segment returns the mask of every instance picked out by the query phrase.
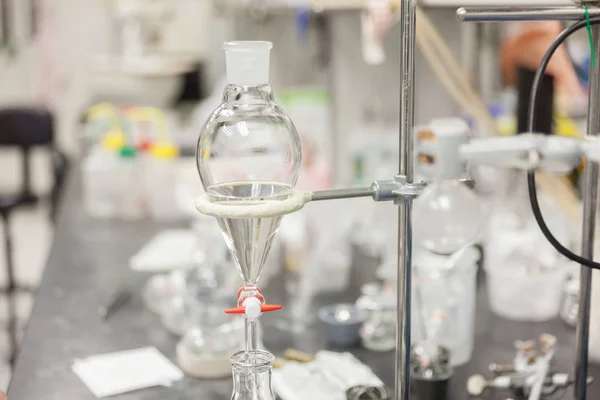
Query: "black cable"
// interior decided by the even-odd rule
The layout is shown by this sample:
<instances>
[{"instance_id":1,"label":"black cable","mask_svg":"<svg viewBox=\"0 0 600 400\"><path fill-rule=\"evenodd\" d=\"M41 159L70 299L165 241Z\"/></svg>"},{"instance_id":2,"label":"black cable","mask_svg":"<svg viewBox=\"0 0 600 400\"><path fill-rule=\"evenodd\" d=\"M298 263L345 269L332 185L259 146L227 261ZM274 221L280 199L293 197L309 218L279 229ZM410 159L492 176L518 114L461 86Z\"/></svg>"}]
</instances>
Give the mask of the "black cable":
<instances>
[{"instance_id":1,"label":"black cable","mask_svg":"<svg viewBox=\"0 0 600 400\"><path fill-rule=\"evenodd\" d=\"M589 268L600 269L600 264L586 258L580 256L572 252L560 243L551 232L546 223L542 215L537 197L535 177L535 170L529 170L527 174L528 189L531 207L535 218L542 232L546 238L559 253L571 260ZM565 29L552 44L545 54L538 68L533 82L529 108L528 131L534 133L534 129L535 105L541 80L549 63L551 58L561 44L570 36L579 30L585 28L587 24L586 20L581 20ZM600 24L600 18L590 18L590 25L596 25Z\"/></svg>"}]
</instances>

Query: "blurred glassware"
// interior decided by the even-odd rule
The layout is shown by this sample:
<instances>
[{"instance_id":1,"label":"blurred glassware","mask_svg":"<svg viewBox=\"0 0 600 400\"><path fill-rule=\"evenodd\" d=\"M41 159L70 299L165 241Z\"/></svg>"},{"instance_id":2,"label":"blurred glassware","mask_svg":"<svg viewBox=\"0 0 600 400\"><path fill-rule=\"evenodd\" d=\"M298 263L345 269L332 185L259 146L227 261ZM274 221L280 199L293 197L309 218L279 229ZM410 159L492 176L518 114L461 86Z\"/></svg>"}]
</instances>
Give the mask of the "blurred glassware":
<instances>
[{"instance_id":1,"label":"blurred glassware","mask_svg":"<svg viewBox=\"0 0 600 400\"><path fill-rule=\"evenodd\" d=\"M579 305L580 283L579 279L569 279L565 284L563 288L563 297L560 312L561 319L570 327L575 328L577 325Z\"/></svg>"},{"instance_id":2,"label":"blurred glassware","mask_svg":"<svg viewBox=\"0 0 600 400\"><path fill-rule=\"evenodd\" d=\"M457 179L452 178L430 184L415 202L414 209L414 233L415 241L434 253L450 255L464 247L475 242L482 230L484 221L481 203L475 194Z\"/></svg>"},{"instance_id":3,"label":"blurred glassware","mask_svg":"<svg viewBox=\"0 0 600 400\"><path fill-rule=\"evenodd\" d=\"M185 298L189 292L215 286L213 279L221 286L231 289L232 285L232 276L237 277L230 267L222 267L226 262L227 250L216 221L212 219L193 224L193 228L197 235L196 248L190 254L190 260L168 273L155 275L150 278L143 289L142 294L146 307L162 316L168 314L166 325L173 327L173 330L182 333L181 318L185 318L188 309Z\"/></svg>"},{"instance_id":4,"label":"blurred glassware","mask_svg":"<svg viewBox=\"0 0 600 400\"><path fill-rule=\"evenodd\" d=\"M446 347L450 352L452 365L462 365L469 361L473 352L475 329L476 280L477 264L480 257L479 251L474 247L467 247L449 257L437 255L424 250L417 252L414 259L415 273L413 280L414 285L413 298L413 336L415 343L426 341L435 335L437 344Z\"/></svg>"},{"instance_id":5,"label":"blurred glassware","mask_svg":"<svg viewBox=\"0 0 600 400\"><path fill-rule=\"evenodd\" d=\"M166 300L162 308L161 319L164 327L171 333L179 336L183 335L185 331L193 325L196 317L202 311L204 307L208 307L214 302L219 300L218 284L217 277L220 269L224 267L223 263L218 260L206 260L203 258L197 260L196 266L186 271L185 278L185 289ZM220 304L223 309L227 307L225 304Z\"/></svg>"},{"instance_id":6,"label":"blurred glassware","mask_svg":"<svg viewBox=\"0 0 600 400\"><path fill-rule=\"evenodd\" d=\"M243 346L242 341L244 326L242 318L228 316L222 311L230 304L221 301L206 304L199 309L194 322L187 330L179 342L176 349L178 364L187 375L202 378L219 378L229 376L231 372L229 358L232 353L240 350Z\"/></svg>"},{"instance_id":7,"label":"blurred glassware","mask_svg":"<svg viewBox=\"0 0 600 400\"><path fill-rule=\"evenodd\" d=\"M148 309L158 314L162 314L169 299L179 296L185 291L186 285L186 271L176 270L168 274L158 274L151 277L146 283L142 291L142 296L145 304Z\"/></svg>"},{"instance_id":8,"label":"blurred glassware","mask_svg":"<svg viewBox=\"0 0 600 400\"><path fill-rule=\"evenodd\" d=\"M377 308L378 302L378 297L382 290L382 286L378 283L368 283L361 286L361 293L360 297L356 300L356 306L360 309L364 310L368 312Z\"/></svg>"},{"instance_id":9,"label":"blurred glassware","mask_svg":"<svg viewBox=\"0 0 600 400\"><path fill-rule=\"evenodd\" d=\"M434 253L449 255L453 254L462 248L476 242L483 230L484 216L482 204L473 191L459 180L466 175L466 166L459 156L459 147L467 142L471 132L465 121L459 118L446 118L431 121L428 125L415 128L416 144L416 159L418 171L431 181L421 195L414 202L413 214L414 222L414 241Z\"/></svg>"},{"instance_id":10,"label":"blurred glassware","mask_svg":"<svg viewBox=\"0 0 600 400\"><path fill-rule=\"evenodd\" d=\"M342 292L348 285L351 260L351 249L348 236L352 221L347 217L350 205L344 200L310 203L301 210L283 218L278 235L281 241L285 274L285 300L284 305L285 313L280 314L276 324L281 328L295 332L302 332L314 321L313 298L319 293Z\"/></svg>"},{"instance_id":11,"label":"blurred glassware","mask_svg":"<svg viewBox=\"0 0 600 400\"><path fill-rule=\"evenodd\" d=\"M488 279L488 292L491 310L497 315L509 319L527 321L544 321L557 317L560 310L563 286L567 278L568 270L565 261L544 237L533 217L528 201L527 187L524 174L513 172L506 176L505 191L497 199L497 203L490 217L484 249L485 253L484 266ZM558 208L543 193L540 197L540 204L550 228L554 235L563 243L570 245L570 234L564 216Z\"/></svg>"},{"instance_id":12,"label":"blurred glassware","mask_svg":"<svg viewBox=\"0 0 600 400\"><path fill-rule=\"evenodd\" d=\"M396 324L397 312L396 305L397 299L392 285L386 285L385 287L379 288L378 293L364 294L357 301L357 307L366 310L368 315L366 320L361 327L360 335L363 346L369 350L373 351L384 352L394 350L396 343ZM369 290L376 288L373 285Z\"/></svg>"}]
</instances>

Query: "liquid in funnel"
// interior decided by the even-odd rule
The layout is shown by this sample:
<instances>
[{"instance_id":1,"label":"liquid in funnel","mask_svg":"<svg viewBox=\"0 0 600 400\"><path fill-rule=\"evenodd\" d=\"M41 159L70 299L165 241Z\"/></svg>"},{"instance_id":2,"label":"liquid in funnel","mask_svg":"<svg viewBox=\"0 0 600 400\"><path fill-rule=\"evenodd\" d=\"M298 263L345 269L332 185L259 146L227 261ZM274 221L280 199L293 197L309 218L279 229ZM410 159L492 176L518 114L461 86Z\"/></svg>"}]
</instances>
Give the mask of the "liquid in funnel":
<instances>
[{"instance_id":1,"label":"liquid in funnel","mask_svg":"<svg viewBox=\"0 0 600 400\"><path fill-rule=\"evenodd\" d=\"M282 216L268 217L257 217L250 218L235 218L219 217L218 221L227 245L230 250L242 279L247 283L256 283L270 250L273 238L279 227ZM206 191L212 203L226 203L234 207L241 207L253 205L266 200L270 201L285 200L291 196L291 187L285 184L268 182L245 181L229 183L212 186Z\"/></svg>"}]
</instances>

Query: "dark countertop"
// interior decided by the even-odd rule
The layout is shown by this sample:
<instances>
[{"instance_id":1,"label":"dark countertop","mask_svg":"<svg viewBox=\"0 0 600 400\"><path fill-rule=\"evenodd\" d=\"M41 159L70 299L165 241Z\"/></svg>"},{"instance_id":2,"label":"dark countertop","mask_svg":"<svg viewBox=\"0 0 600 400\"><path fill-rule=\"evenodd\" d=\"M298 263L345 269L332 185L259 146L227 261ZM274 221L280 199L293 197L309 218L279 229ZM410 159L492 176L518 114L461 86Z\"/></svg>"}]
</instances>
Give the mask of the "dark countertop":
<instances>
[{"instance_id":1,"label":"dark countertop","mask_svg":"<svg viewBox=\"0 0 600 400\"><path fill-rule=\"evenodd\" d=\"M69 368L72 360L91 355L153 345L174 361L176 338L163 330L157 316L145 310L139 296L134 296L131 302L104 323L96 312L123 280L129 285L140 285L145 276L131 272L127 266L128 259L156 233L168 226L148 221L125 222L94 220L86 216L81 207L78 174L74 173L67 187L52 249L9 389L10 400L84 400L95 398ZM474 373L486 373L489 362L510 362L514 355L513 340L533 338L544 332L555 334L559 340L553 370L572 373L574 366L575 339L573 330L567 327L559 320L542 323L520 323L501 319L488 312L485 285L482 281L477 296L476 337L473 359L465 366L457 369L452 380L450 400L464 399L468 397L464 388L467 377ZM231 398L231 384L229 379L209 381L186 378L170 388L153 388L113 397L120 400L141 400L188 399L219 400ZM291 346L307 352L327 348L319 325L300 337L295 337L270 329L266 329L264 341L268 349L275 353ZM393 353L376 353L357 348L354 354L373 368L374 372L389 384L393 385L394 372ZM588 399L600 399L600 382L588 389ZM486 399L506 399L507 395L487 393ZM592 367L590 375L600 377L599 368ZM570 390L564 399L573 398Z\"/></svg>"}]
</instances>

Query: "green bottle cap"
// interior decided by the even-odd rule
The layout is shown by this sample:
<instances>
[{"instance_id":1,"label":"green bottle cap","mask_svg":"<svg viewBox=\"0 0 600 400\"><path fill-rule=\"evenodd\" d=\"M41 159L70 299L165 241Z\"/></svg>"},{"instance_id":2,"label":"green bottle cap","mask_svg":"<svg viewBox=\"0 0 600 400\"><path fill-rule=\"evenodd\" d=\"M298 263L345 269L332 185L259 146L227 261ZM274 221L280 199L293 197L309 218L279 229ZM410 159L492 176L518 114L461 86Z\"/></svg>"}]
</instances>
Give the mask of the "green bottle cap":
<instances>
[{"instance_id":1,"label":"green bottle cap","mask_svg":"<svg viewBox=\"0 0 600 400\"><path fill-rule=\"evenodd\" d=\"M137 152L135 148L131 146L124 146L120 151L120 153L121 157L126 158L134 158L137 154Z\"/></svg>"}]
</instances>

